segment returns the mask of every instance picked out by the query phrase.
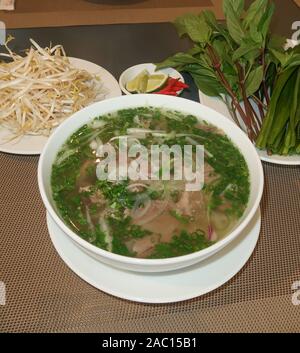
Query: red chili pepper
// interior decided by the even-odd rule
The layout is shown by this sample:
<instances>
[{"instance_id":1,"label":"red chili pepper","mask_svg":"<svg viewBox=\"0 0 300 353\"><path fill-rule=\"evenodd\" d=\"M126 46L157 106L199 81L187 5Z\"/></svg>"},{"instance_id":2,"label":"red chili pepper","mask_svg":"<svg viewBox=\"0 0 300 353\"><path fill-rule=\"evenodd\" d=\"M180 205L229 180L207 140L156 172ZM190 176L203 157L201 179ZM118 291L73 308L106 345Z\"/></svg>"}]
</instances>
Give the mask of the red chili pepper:
<instances>
[{"instance_id":1,"label":"red chili pepper","mask_svg":"<svg viewBox=\"0 0 300 353\"><path fill-rule=\"evenodd\" d=\"M182 82L181 82L179 78L175 79L173 78L169 78L168 83L174 87L182 89L184 88L188 88L189 86L186 84Z\"/></svg>"},{"instance_id":2,"label":"red chili pepper","mask_svg":"<svg viewBox=\"0 0 300 353\"><path fill-rule=\"evenodd\" d=\"M152 93L160 94L164 94L168 95L177 96L179 91L190 87L188 85L180 81L180 79L175 79L171 77L167 80L167 82L166 86L161 89L160 91L154 92Z\"/></svg>"}]
</instances>

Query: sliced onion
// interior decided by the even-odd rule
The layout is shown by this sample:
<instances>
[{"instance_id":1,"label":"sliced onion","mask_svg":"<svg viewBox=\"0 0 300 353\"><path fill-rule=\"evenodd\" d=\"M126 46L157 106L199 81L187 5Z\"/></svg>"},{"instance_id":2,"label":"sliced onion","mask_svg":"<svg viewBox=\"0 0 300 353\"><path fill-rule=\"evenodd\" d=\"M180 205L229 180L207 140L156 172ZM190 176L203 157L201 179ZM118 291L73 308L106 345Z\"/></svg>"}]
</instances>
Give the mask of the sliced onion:
<instances>
[{"instance_id":1,"label":"sliced onion","mask_svg":"<svg viewBox=\"0 0 300 353\"><path fill-rule=\"evenodd\" d=\"M65 160L77 152L76 148L75 150L73 149L68 149L70 150L66 150L62 155L57 158L56 163L58 165L60 164Z\"/></svg>"},{"instance_id":2,"label":"sliced onion","mask_svg":"<svg viewBox=\"0 0 300 353\"><path fill-rule=\"evenodd\" d=\"M168 204L168 201L164 200L165 201L158 201L156 200L154 201L149 198L149 202L147 203L147 207L145 212L144 213L142 209L139 214L138 212L137 215L138 217L135 218L137 224L142 226L149 223L162 214L166 208ZM149 212L150 207L154 205L155 203L156 210L152 212L151 211ZM142 218L145 214L146 216L143 220L139 220L139 218ZM147 213L150 213L148 215L147 217Z\"/></svg>"}]
</instances>

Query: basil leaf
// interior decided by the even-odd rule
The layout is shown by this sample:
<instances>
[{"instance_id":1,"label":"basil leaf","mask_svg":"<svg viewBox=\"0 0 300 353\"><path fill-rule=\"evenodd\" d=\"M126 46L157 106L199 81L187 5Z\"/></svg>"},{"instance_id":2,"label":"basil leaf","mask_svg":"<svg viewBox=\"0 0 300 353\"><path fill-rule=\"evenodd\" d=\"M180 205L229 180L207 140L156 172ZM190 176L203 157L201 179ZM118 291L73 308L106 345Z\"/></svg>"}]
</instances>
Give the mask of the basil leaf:
<instances>
[{"instance_id":1,"label":"basil leaf","mask_svg":"<svg viewBox=\"0 0 300 353\"><path fill-rule=\"evenodd\" d=\"M270 49L270 51L283 67L287 64L289 60L292 56L292 55L287 52L281 52L274 49Z\"/></svg>"},{"instance_id":2,"label":"basil leaf","mask_svg":"<svg viewBox=\"0 0 300 353\"><path fill-rule=\"evenodd\" d=\"M267 7L267 9L263 14L258 26L258 30L262 35L265 40L269 31L270 24L275 10L275 5L272 3L271 5Z\"/></svg>"},{"instance_id":3,"label":"basil leaf","mask_svg":"<svg viewBox=\"0 0 300 353\"><path fill-rule=\"evenodd\" d=\"M223 59L227 56L228 48L227 42L221 39L215 39L212 44L219 57L219 58Z\"/></svg>"},{"instance_id":4,"label":"basil leaf","mask_svg":"<svg viewBox=\"0 0 300 353\"><path fill-rule=\"evenodd\" d=\"M251 71L245 83L246 88L246 92L247 96L248 97L254 94L259 88L262 82L263 78L263 66L260 66Z\"/></svg>"},{"instance_id":5,"label":"basil leaf","mask_svg":"<svg viewBox=\"0 0 300 353\"><path fill-rule=\"evenodd\" d=\"M281 52L284 52L284 47L286 43L286 38L285 38L281 36L272 34L269 39L267 46L268 49L274 49Z\"/></svg>"},{"instance_id":6,"label":"basil leaf","mask_svg":"<svg viewBox=\"0 0 300 353\"><path fill-rule=\"evenodd\" d=\"M239 60L240 58L245 56L246 55L252 54L251 57L252 55L254 59L258 57L260 53L259 48L260 50L260 46L256 43L251 41L244 41L240 47L234 51L233 56L232 54L232 59L234 62Z\"/></svg>"},{"instance_id":7,"label":"basil leaf","mask_svg":"<svg viewBox=\"0 0 300 353\"><path fill-rule=\"evenodd\" d=\"M172 67L177 68L180 66L187 64L196 63L198 63L199 60L193 57L192 55L184 53L178 53L168 58L161 62L156 64L156 69L160 69L168 67Z\"/></svg>"},{"instance_id":8,"label":"basil leaf","mask_svg":"<svg viewBox=\"0 0 300 353\"><path fill-rule=\"evenodd\" d=\"M211 68L198 64L189 64L184 67L183 70L189 72L193 78L198 88L205 94L209 96L221 96L219 95L227 93L219 81L218 81L214 72Z\"/></svg>"},{"instance_id":9,"label":"basil leaf","mask_svg":"<svg viewBox=\"0 0 300 353\"><path fill-rule=\"evenodd\" d=\"M262 35L257 29L257 25L253 23L253 24L250 25L250 36L252 40L256 43L261 45L262 47L263 45L264 37Z\"/></svg>"},{"instance_id":10,"label":"basil leaf","mask_svg":"<svg viewBox=\"0 0 300 353\"><path fill-rule=\"evenodd\" d=\"M195 45L195 46L188 50L187 53L188 54L192 56L199 54L204 50L198 45Z\"/></svg>"},{"instance_id":11,"label":"basil leaf","mask_svg":"<svg viewBox=\"0 0 300 353\"><path fill-rule=\"evenodd\" d=\"M233 7L230 0L224 0L224 13L226 8L226 22L228 29L230 35L237 44L241 44L244 38L246 37L245 30L239 17L239 16Z\"/></svg>"},{"instance_id":12,"label":"basil leaf","mask_svg":"<svg viewBox=\"0 0 300 353\"><path fill-rule=\"evenodd\" d=\"M180 37L186 34L191 38L193 42L206 43L210 39L212 32L211 28L207 24L203 15L186 14L186 15L180 17L175 20L174 23Z\"/></svg>"},{"instance_id":13,"label":"basil leaf","mask_svg":"<svg viewBox=\"0 0 300 353\"><path fill-rule=\"evenodd\" d=\"M214 79L208 76L200 75L196 73L190 73L196 85L205 95L213 97L219 97L221 93L225 94L226 93L224 89L223 90L223 86L221 90L217 87L218 82Z\"/></svg>"},{"instance_id":14,"label":"basil leaf","mask_svg":"<svg viewBox=\"0 0 300 353\"><path fill-rule=\"evenodd\" d=\"M215 15L212 11L208 10L204 11L202 13L207 23L212 29L214 32L213 34L217 37L219 38L221 36L225 39L229 46L230 46L231 50L233 50L233 43L232 39L229 34L229 33L226 28L223 27L223 25L218 23L216 19Z\"/></svg>"},{"instance_id":15,"label":"basil leaf","mask_svg":"<svg viewBox=\"0 0 300 353\"><path fill-rule=\"evenodd\" d=\"M225 15L227 15L233 8L233 11L238 15L236 16L241 16L242 13L244 9L244 0L224 0L223 3L223 10Z\"/></svg>"},{"instance_id":16,"label":"basil leaf","mask_svg":"<svg viewBox=\"0 0 300 353\"><path fill-rule=\"evenodd\" d=\"M249 28L250 25L258 25L263 15L268 4L268 0L257 0L253 2L252 3L247 12L243 22L246 28Z\"/></svg>"},{"instance_id":17,"label":"basil leaf","mask_svg":"<svg viewBox=\"0 0 300 353\"><path fill-rule=\"evenodd\" d=\"M214 12L213 12L209 10L205 10L207 11L203 11L203 15L207 23L211 27L216 30L219 30L219 25L215 16Z\"/></svg>"}]
</instances>

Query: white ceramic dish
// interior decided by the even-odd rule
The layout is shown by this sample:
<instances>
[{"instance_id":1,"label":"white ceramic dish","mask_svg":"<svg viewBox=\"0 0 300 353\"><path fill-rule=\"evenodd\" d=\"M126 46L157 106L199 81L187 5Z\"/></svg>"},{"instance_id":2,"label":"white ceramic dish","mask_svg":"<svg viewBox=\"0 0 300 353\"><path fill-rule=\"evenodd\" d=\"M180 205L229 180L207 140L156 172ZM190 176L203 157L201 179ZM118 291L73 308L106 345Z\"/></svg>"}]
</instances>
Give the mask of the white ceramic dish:
<instances>
[{"instance_id":1,"label":"white ceramic dish","mask_svg":"<svg viewBox=\"0 0 300 353\"><path fill-rule=\"evenodd\" d=\"M48 139L48 137L37 135L38 136L26 135L17 139L7 142L11 135L11 133L8 129L0 128L0 151L8 153L26 155L38 155L40 154ZM104 88L107 92L106 98L109 98L121 96L121 92L117 81L108 71L101 67L91 62L82 59L74 58L70 57L70 61L75 67L80 69L84 69L93 74L99 75L103 83Z\"/></svg>"},{"instance_id":2,"label":"white ceramic dish","mask_svg":"<svg viewBox=\"0 0 300 353\"><path fill-rule=\"evenodd\" d=\"M121 75L119 79L119 85L123 93L127 95L133 94L126 90L126 83L131 80L135 77L141 72L146 69L152 75L155 71L156 66L154 64L150 63L145 63L143 64L139 64L131 67L125 70ZM184 83L184 79L182 75L176 70L172 68L164 68L166 69L161 69L155 72L157 73L161 72L173 78L178 79L182 82Z\"/></svg>"},{"instance_id":3,"label":"white ceramic dish","mask_svg":"<svg viewBox=\"0 0 300 353\"><path fill-rule=\"evenodd\" d=\"M55 222L63 232L67 234L73 242L91 256L101 262L123 269L144 272L160 272L174 270L186 267L201 261L215 254L239 236L253 217L259 206L262 195L264 182L262 164L254 147L248 138L236 125L220 114L198 103L182 98L160 95L138 94L140 95L129 95L102 101L89 106L76 113L60 125L50 137L39 160L38 173L38 182L41 195L47 210ZM98 116L122 109L139 107L141 106L162 107L180 111L188 114L192 114L209 122L221 128L240 149L249 167L251 188L248 205L243 216L230 234L210 247L198 252L183 256L174 258L151 260L126 257L111 253L96 247L84 240L71 230L63 221L57 211L52 197L50 181L52 165L60 148L70 135L83 125Z\"/></svg>"},{"instance_id":4,"label":"white ceramic dish","mask_svg":"<svg viewBox=\"0 0 300 353\"><path fill-rule=\"evenodd\" d=\"M165 303L176 302L186 300L200 296L212 291L221 286L232 278L245 265L252 253L258 241L261 223L260 210L257 210L256 214L240 236L214 256L200 263L185 269L164 273L157 273L153 274L124 271L102 264L79 249L61 229L60 229L47 212L47 222L50 235L55 248L66 264L80 277L88 283L97 288L107 293L124 299L147 303Z\"/></svg>"},{"instance_id":5,"label":"white ceramic dish","mask_svg":"<svg viewBox=\"0 0 300 353\"><path fill-rule=\"evenodd\" d=\"M225 116L230 120L233 121L232 117L226 105L220 98L216 97L211 97L206 95L199 90L199 97L200 103L216 111ZM262 161L263 161L275 164L286 165L300 165L300 155L290 156L283 156L275 155L269 156L266 151L264 151L257 149L257 151Z\"/></svg>"}]
</instances>

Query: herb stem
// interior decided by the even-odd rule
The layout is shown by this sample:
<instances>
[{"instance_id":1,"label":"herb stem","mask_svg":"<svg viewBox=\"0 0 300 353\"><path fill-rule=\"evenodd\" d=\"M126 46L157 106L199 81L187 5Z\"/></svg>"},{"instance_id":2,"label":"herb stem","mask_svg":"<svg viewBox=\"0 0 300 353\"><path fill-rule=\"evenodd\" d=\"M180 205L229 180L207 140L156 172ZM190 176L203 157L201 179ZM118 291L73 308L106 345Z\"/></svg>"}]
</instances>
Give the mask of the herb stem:
<instances>
[{"instance_id":1,"label":"herb stem","mask_svg":"<svg viewBox=\"0 0 300 353\"><path fill-rule=\"evenodd\" d=\"M254 111L252 106L249 101L246 93L245 84L244 68L238 63L236 63L237 71L238 69L239 83L240 89L243 99L245 107L247 120L247 126L249 134L249 136L251 140L255 140L256 137L259 132L259 129L255 120L254 115Z\"/></svg>"},{"instance_id":2,"label":"herb stem","mask_svg":"<svg viewBox=\"0 0 300 353\"><path fill-rule=\"evenodd\" d=\"M262 48L261 59L262 64L263 68L263 78L262 85L264 93L264 95L268 106L270 103L270 98L266 82L266 72L267 68L265 54L265 48Z\"/></svg>"},{"instance_id":3,"label":"herb stem","mask_svg":"<svg viewBox=\"0 0 300 353\"><path fill-rule=\"evenodd\" d=\"M241 128L240 123L237 116L235 107L234 106L233 102L231 102L232 114L235 121L237 125Z\"/></svg>"},{"instance_id":4,"label":"herb stem","mask_svg":"<svg viewBox=\"0 0 300 353\"><path fill-rule=\"evenodd\" d=\"M213 47L209 44L207 45L208 53L208 54L212 62L214 68L221 82L226 90L230 96L231 97L233 106L236 108L243 120L246 126L248 135L251 141L253 142L256 134L253 129L250 118L245 113L242 108L235 93L233 91L231 87L223 73L221 69L221 63L217 56Z\"/></svg>"},{"instance_id":5,"label":"herb stem","mask_svg":"<svg viewBox=\"0 0 300 353\"><path fill-rule=\"evenodd\" d=\"M264 109L268 109L265 106L257 96L254 95L250 97L256 102L256 103L258 107L260 114L260 123L262 123L265 117L265 114Z\"/></svg>"}]
</instances>

